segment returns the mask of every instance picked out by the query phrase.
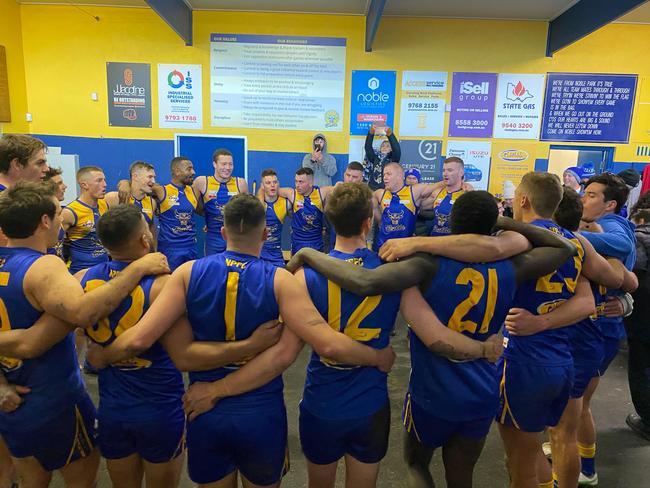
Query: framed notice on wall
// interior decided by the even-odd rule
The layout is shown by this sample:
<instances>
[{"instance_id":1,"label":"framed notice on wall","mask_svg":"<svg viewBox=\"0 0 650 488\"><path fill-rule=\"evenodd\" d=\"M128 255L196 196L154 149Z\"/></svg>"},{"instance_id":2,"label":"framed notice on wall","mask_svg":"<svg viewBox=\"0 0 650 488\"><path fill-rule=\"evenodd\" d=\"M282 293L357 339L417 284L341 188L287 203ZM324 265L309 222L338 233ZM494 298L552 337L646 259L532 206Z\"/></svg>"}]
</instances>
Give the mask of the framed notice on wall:
<instances>
[{"instance_id":1,"label":"framed notice on wall","mask_svg":"<svg viewBox=\"0 0 650 488\"><path fill-rule=\"evenodd\" d=\"M5 47L0 45L0 122L11 122L10 102L9 97L8 76Z\"/></svg>"}]
</instances>

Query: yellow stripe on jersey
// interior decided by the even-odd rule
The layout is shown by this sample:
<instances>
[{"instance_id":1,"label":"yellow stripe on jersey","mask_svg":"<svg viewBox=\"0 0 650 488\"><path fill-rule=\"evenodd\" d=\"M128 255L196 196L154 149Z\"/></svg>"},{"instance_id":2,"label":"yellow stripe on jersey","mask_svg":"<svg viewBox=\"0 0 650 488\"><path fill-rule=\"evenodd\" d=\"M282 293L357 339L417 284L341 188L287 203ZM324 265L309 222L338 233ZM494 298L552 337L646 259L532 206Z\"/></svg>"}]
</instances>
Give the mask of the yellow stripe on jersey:
<instances>
[{"instance_id":1,"label":"yellow stripe on jersey","mask_svg":"<svg viewBox=\"0 0 650 488\"><path fill-rule=\"evenodd\" d=\"M228 272L224 317L226 329L225 340L228 341L232 341L236 340L235 325L238 288L239 278L239 273L235 272Z\"/></svg>"},{"instance_id":2,"label":"yellow stripe on jersey","mask_svg":"<svg viewBox=\"0 0 650 488\"><path fill-rule=\"evenodd\" d=\"M279 196L273 204L273 209L276 216L280 223L283 223L285 219L288 212L288 201L285 197Z\"/></svg>"},{"instance_id":3,"label":"yellow stripe on jersey","mask_svg":"<svg viewBox=\"0 0 650 488\"><path fill-rule=\"evenodd\" d=\"M239 193L239 189L237 183L237 177L232 177L225 183L218 182L214 176L207 176L206 179L206 189L203 195L203 200L205 204L211 199L215 198L220 189L222 185L226 185L227 191L229 196L233 196Z\"/></svg>"},{"instance_id":4,"label":"yellow stripe on jersey","mask_svg":"<svg viewBox=\"0 0 650 488\"><path fill-rule=\"evenodd\" d=\"M159 204L159 209L160 213L163 213L174 207L178 199L179 193L178 188L174 185L170 183L164 187L165 191L165 195L163 199ZM198 204L196 197L193 191L191 186L185 186L185 187L183 192L188 200L192 205L195 210Z\"/></svg>"},{"instance_id":5,"label":"yellow stripe on jersey","mask_svg":"<svg viewBox=\"0 0 650 488\"><path fill-rule=\"evenodd\" d=\"M76 200L64 207L72 211L75 216L75 222L67 231L67 238L71 241L79 240L87 236L90 232L95 230L94 209L89 206L84 204L77 200ZM100 216L104 214L108 209L108 205L104 199L98 200L98 205L97 209Z\"/></svg>"},{"instance_id":6,"label":"yellow stripe on jersey","mask_svg":"<svg viewBox=\"0 0 650 488\"><path fill-rule=\"evenodd\" d=\"M413 214L416 214L417 210L414 199L411 186L403 186L396 194L398 197L401 204ZM393 195L389 190L385 190L382 196L380 209L382 210L390 205Z\"/></svg>"},{"instance_id":7,"label":"yellow stripe on jersey","mask_svg":"<svg viewBox=\"0 0 650 488\"><path fill-rule=\"evenodd\" d=\"M304 201L307 196L310 200L311 204L318 208L319 210L323 211L323 203L320 192L320 189L314 186L312 190L308 195L303 195L294 190L294 198L293 209L294 213L296 212L304 206Z\"/></svg>"}]
</instances>

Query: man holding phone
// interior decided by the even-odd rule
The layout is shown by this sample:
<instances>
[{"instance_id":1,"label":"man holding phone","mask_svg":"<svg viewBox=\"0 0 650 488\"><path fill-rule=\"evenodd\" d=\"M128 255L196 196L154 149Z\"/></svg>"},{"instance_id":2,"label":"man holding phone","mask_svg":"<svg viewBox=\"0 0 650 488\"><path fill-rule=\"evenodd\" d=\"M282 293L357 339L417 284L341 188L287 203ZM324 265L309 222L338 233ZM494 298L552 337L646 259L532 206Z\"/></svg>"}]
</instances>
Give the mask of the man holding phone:
<instances>
[{"instance_id":1,"label":"man holding phone","mask_svg":"<svg viewBox=\"0 0 650 488\"><path fill-rule=\"evenodd\" d=\"M327 152L327 142L324 134L316 134L313 139L312 152L304 156L302 163L302 167L312 169L314 173L314 185L321 187L332 186L332 177L337 171L337 166L335 158Z\"/></svg>"}]
</instances>

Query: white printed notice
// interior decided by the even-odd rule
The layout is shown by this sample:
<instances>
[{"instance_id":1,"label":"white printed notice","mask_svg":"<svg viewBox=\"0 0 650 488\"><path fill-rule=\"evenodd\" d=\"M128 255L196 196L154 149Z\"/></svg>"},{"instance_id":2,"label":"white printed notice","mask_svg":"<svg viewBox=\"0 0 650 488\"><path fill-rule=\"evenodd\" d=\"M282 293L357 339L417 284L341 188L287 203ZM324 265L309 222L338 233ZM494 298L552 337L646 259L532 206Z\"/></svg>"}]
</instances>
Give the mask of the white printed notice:
<instances>
[{"instance_id":1,"label":"white printed notice","mask_svg":"<svg viewBox=\"0 0 650 488\"><path fill-rule=\"evenodd\" d=\"M402 76L402 91L400 113L400 123L399 132L401 136L431 136L438 137L443 136L445 105L445 99L447 88L448 72L416 71L403 71Z\"/></svg>"},{"instance_id":2,"label":"white printed notice","mask_svg":"<svg viewBox=\"0 0 650 488\"><path fill-rule=\"evenodd\" d=\"M341 131L345 85L345 70L346 38L227 34L211 34L211 125L219 127L276 129L287 130Z\"/></svg>"},{"instance_id":3,"label":"white printed notice","mask_svg":"<svg viewBox=\"0 0 650 488\"><path fill-rule=\"evenodd\" d=\"M541 125L541 114L543 106L544 86L545 76L540 74L498 74L498 84L493 137L497 138L518 139L538 139Z\"/></svg>"},{"instance_id":4,"label":"white printed notice","mask_svg":"<svg viewBox=\"0 0 650 488\"><path fill-rule=\"evenodd\" d=\"M159 127L164 128L202 129L203 125L202 116L202 65L190 65L158 64L158 71Z\"/></svg>"}]
</instances>

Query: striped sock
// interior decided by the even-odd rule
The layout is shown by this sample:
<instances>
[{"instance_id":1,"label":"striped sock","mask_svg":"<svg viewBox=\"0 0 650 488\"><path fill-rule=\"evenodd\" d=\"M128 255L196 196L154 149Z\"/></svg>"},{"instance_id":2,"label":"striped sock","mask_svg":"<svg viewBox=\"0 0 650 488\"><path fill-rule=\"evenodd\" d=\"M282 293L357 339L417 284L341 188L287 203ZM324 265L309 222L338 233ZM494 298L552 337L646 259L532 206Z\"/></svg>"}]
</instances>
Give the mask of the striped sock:
<instances>
[{"instance_id":1,"label":"striped sock","mask_svg":"<svg viewBox=\"0 0 650 488\"><path fill-rule=\"evenodd\" d=\"M553 488L558 488L559 484L557 476L555 472L553 472Z\"/></svg>"},{"instance_id":2,"label":"striped sock","mask_svg":"<svg viewBox=\"0 0 650 488\"><path fill-rule=\"evenodd\" d=\"M593 476L596 473L595 464L596 444L592 444L590 445L586 444L578 443L578 447L581 460L581 472L585 475L589 477Z\"/></svg>"}]
</instances>

